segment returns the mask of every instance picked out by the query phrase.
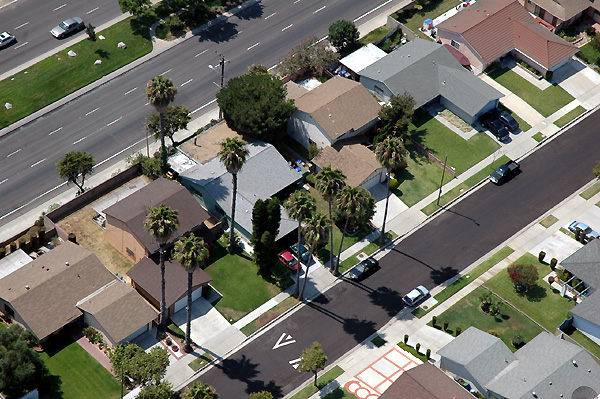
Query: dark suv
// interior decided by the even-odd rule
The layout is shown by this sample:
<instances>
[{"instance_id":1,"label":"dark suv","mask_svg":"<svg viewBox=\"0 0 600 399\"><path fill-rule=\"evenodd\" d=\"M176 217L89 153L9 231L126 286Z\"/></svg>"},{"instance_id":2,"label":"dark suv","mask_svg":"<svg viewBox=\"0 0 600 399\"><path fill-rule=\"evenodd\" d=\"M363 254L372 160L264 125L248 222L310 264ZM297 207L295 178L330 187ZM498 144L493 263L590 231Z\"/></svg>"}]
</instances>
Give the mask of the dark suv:
<instances>
[{"instance_id":1,"label":"dark suv","mask_svg":"<svg viewBox=\"0 0 600 399\"><path fill-rule=\"evenodd\" d=\"M509 133L503 122L500 119L494 111L490 111L482 115L479 119L481 123L491 131L498 140L503 141L507 140L509 137Z\"/></svg>"},{"instance_id":2,"label":"dark suv","mask_svg":"<svg viewBox=\"0 0 600 399\"><path fill-rule=\"evenodd\" d=\"M517 174L520 170L520 166L517 162L510 160L510 161L502 165L495 170L489 177L490 181L498 185L507 180L511 177Z\"/></svg>"}]
</instances>

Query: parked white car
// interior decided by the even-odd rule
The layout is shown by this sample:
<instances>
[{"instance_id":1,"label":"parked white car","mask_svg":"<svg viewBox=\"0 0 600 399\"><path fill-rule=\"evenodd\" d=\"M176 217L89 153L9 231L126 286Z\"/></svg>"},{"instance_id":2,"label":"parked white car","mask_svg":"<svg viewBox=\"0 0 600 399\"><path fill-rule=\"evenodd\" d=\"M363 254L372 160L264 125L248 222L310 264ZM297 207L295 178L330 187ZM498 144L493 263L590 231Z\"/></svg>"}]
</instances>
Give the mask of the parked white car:
<instances>
[{"instance_id":1,"label":"parked white car","mask_svg":"<svg viewBox=\"0 0 600 399\"><path fill-rule=\"evenodd\" d=\"M423 299L429 295L429 291L423 286L420 285L411 291L403 297L403 300L407 306L414 306Z\"/></svg>"},{"instance_id":2,"label":"parked white car","mask_svg":"<svg viewBox=\"0 0 600 399\"><path fill-rule=\"evenodd\" d=\"M16 40L16 37L7 32L3 32L1 33L0 34L0 48L2 48L9 45L11 43Z\"/></svg>"}]
</instances>

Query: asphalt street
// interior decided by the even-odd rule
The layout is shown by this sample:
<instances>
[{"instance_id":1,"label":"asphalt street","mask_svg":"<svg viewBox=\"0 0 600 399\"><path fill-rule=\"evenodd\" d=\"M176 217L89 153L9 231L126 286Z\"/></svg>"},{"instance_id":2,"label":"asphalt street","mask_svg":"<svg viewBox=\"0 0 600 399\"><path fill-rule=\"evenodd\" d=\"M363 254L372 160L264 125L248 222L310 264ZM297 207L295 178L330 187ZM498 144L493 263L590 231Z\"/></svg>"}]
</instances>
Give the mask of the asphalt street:
<instances>
[{"instance_id":1,"label":"asphalt street","mask_svg":"<svg viewBox=\"0 0 600 399\"><path fill-rule=\"evenodd\" d=\"M214 386L222 399L246 398L250 393L266 389L280 398L311 377L307 374L301 374L293 367L304 349L316 341L320 342L329 361L333 362L387 323L403 308L401 297L420 283L431 289L448 279L492 250L591 180L593 176L592 169L598 160L600 142L596 136L596 127L600 122L600 113L595 112L562 135L520 162L523 172L501 187L487 183L402 241L387 255L380 260L381 269L360 283L342 282L308 305L303 307L202 375L199 379Z\"/></svg>"},{"instance_id":2,"label":"asphalt street","mask_svg":"<svg viewBox=\"0 0 600 399\"><path fill-rule=\"evenodd\" d=\"M80 35L86 35L84 31L59 40L50 35L49 31L64 20L73 17L81 17L86 25L90 23L97 27L122 14L119 7L117 0L15 0L0 2L0 32L7 31L16 36L17 41L9 46L0 50L0 75L35 58Z\"/></svg>"},{"instance_id":3,"label":"asphalt street","mask_svg":"<svg viewBox=\"0 0 600 399\"><path fill-rule=\"evenodd\" d=\"M69 150L86 150L94 155L101 168L106 167L118 158L145 148L145 118L154 111L148 104L144 90L148 81L160 73L173 80L179 91L174 104L183 104L196 116L216 106L215 97L218 90L219 74L208 67L218 63L218 53L223 54L228 61L226 65L226 79L243 74L251 64L259 63L268 66L275 65L291 48L309 35L326 36L329 24L338 19L355 19L390 0L365 1L361 0L266 0L256 4L222 23L215 25L199 35L183 42L122 75L28 124L0 138L0 225L20 216L34 203L57 195L66 188L57 175L55 164Z\"/></svg>"}]
</instances>

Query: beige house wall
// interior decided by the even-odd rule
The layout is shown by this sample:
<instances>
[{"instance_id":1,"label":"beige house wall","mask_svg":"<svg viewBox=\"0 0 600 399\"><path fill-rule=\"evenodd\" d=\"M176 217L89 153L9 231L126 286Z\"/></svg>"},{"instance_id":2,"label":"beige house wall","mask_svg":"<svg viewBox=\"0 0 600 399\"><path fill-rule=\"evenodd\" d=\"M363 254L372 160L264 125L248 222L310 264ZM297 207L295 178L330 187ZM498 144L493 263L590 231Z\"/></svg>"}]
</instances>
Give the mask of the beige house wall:
<instances>
[{"instance_id":1,"label":"beige house wall","mask_svg":"<svg viewBox=\"0 0 600 399\"><path fill-rule=\"evenodd\" d=\"M130 259L135 263L139 262L141 259L147 255L145 249L142 245L135 237L126 224L119 220L107 215L106 222L105 238L107 242L114 246L116 249L129 259Z\"/></svg>"},{"instance_id":2,"label":"beige house wall","mask_svg":"<svg viewBox=\"0 0 600 399\"><path fill-rule=\"evenodd\" d=\"M479 74L483 72L487 66L485 62L480 56L467 42L462 35L452 32L438 28L437 32L438 38L444 44L452 45L453 39L456 43L460 43L458 51L468 58L472 68L475 73Z\"/></svg>"}]
</instances>

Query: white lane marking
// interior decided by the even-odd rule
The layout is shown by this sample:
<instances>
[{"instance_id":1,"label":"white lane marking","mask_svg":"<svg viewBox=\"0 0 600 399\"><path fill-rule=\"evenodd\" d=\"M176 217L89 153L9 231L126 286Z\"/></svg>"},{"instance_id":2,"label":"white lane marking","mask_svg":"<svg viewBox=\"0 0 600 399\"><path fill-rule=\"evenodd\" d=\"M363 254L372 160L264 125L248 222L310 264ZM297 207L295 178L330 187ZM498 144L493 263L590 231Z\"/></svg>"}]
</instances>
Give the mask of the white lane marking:
<instances>
[{"instance_id":1,"label":"white lane marking","mask_svg":"<svg viewBox=\"0 0 600 399\"><path fill-rule=\"evenodd\" d=\"M97 108L93 109L93 110L86 113L85 116L87 116L97 111L99 108Z\"/></svg>"},{"instance_id":2,"label":"white lane marking","mask_svg":"<svg viewBox=\"0 0 600 399\"><path fill-rule=\"evenodd\" d=\"M48 134L51 135L52 135L57 132L63 129L61 128L63 127L60 127L58 128L53 131Z\"/></svg>"},{"instance_id":3,"label":"white lane marking","mask_svg":"<svg viewBox=\"0 0 600 399\"><path fill-rule=\"evenodd\" d=\"M382 7L391 2L393 0L389 0L369 11L364 14L353 20L353 22L355 22L361 19Z\"/></svg>"},{"instance_id":4,"label":"white lane marking","mask_svg":"<svg viewBox=\"0 0 600 399\"><path fill-rule=\"evenodd\" d=\"M173 69L171 68L167 70L160 74L158 75L164 75L171 71Z\"/></svg>"},{"instance_id":5,"label":"white lane marking","mask_svg":"<svg viewBox=\"0 0 600 399\"><path fill-rule=\"evenodd\" d=\"M0 182L0 184L2 184L8 180L7 178L5 179Z\"/></svg>"},{"instance_id":6,"label":"white lane marking","mask_svg":"<svg viewBox=\"0 0 600 399\"><path fill-rule=\"evenodd\" d=\"M117 119L111 122L106 125L107 127L110 126L115 123L121 120L122 118L122 116Z\"/></svg>"},{"instance_id":7,"label":"white lane marking","mask_svg":"<svg viewBox=\"0 0 600 399\"><path fill-rule=\"evenodd\" d=\"M43 159L42 159L39 161L29 166L32 168L38 165L47 159L45 158Z\"/></svg>"},{"instance_id":8,"label":"white lane marking","mask_svg":"<svg viewBox=\"0 0 600 399\"><path fill-rule=\"evenodd\" d=\"M83 138L76 140L74 143L73 141L73 145L77 144L87 138L87 136L86 136L82 137Z\"/></svg>"},{"instance_id":9,"label":"white lane marking","mask_svg":"<svg viewBox=\"0 0 600 399\"><path fill-rule=\"evenodd\" d=\"M321 11L327 7L325 6L322 7L314 11L313 14L315 14Z\"/></svg>"},{"instance_id":10,"label":"white lane marking","mask_svg":"<svg viewBox=\"0 0 600 399\"><path fill-rule=\"evenodd\" d=\"M0 10L1 9L10 5L18 1L19 0L14 0L12 1L7 4L0 6Z\"/></svg>"},{"instance_id":11,"label":"white lane marking","mask_svg":"<svg viewBox=\"0 0 600 399\"><path fill-rule=\"evenodd\" d=\"M29 22L25 22L27 23L24 23L14 28L14 30L17 30L29 24Z\"/></svg>"},{"instance_id":12,"label":"white lane marking","mask_svg":"<svg viewBox=\"0 0 600 399\"><path fill-rule=\"evenodd\" d=\"M292 24L289 25L281 30L282 32L292 27L294 25Z\"/></svg>"},{"instance_id":13,"label":"white lane marking","mask_svg":"<svg viewBox=\"0 0 600 399\"><path fill-rule=\"evenodd\" d=\"M294 369L298 369L301 358L299 358L289 361L289 363Z\"/></svg>"},{"instance_id":14,"label":"white lane marking","mask_svg":"<svg viewBox=\"0 0 600 399\"><path fill-rule=\"evenodd\" d=\"M145 106L149 105L149 102L148 102L143 105Z\"/></svg>"},{"instance_id":15,"label":"white lane marking","mask_svg":"<svg viewBox=\"0 0 600 399\"><path fill-rule=\"evenodd\" d=\"M203 50L203 51L199 53L194 56L195 58L207 52L207 49Z\"/></svg>"},{"instance_id":16,"label":"white lane marking","mask_svg":"<svg viewBox=\"0 0 600 399\"><path fill-rule=\"evenodd\" d=\"M212 81L214 82L211 82L219 88L221 88L220 84L216 82Z\"/></svg>"},{"instance_id":17,"label":"white lane marking","mask_svg":"<svg viewBox=\"0 0 600 399\"><path fill-rule=\"evenodd\" d=\"M92 9L85 14L90 14L95 11L99 9L99 7L96 7Z\"/></svg>"},{"instance_id":18,"label":"white lane marking","mask_svg":"<svg viewBox=\"0 0 600 399\"><path fill-rule=\"evenodd\" d=\"M138 89L137 88L137 87L134 88L124 93L124 95L126 95Z\"/></svg>"},{"instance_id":19,"label":"white lane marking","mask_svg":"<svg viewBox=\"0 0 600 399\"><path fill-rule=\"evenodd\" d=\"M257 42L257 43L247 48L247 50L249 50L259 45L260 43L261 42Z\"/></svg>"},{"instance_id":20,"label":"white lane marking","mask_svg":"<svg viewBox=\"0 0 600 399\"><path fill-rule=\"evenodd\" d=\"M193 81L193 77L192 79L190 79L187 81L181 84L181 88L182 87L189 83Z\"/></svg>"},{"instance_id":21,"label":"white lane marking","mask_svg":"<svg viewBox=\"0 0 600 399\"><path fill-rule=\"evenodd\" d=\"M15 50L20 48L26 45L27 44L29 43L27 42L25 42L19 45L14 48Z\"/></svg>"},{"instance_id":22,"label":"white lane marking","mask_svg":"<svg viewBox=\"0 0 600 399\"><path fill-rule=\"evenodd\" d=\"M14 151L6 156L7 158L21 151L23 149L19 149L15 151Z\"/></svg>"},{"instance_id":23,"label":"white lane marking","mask_svg":"<svg viewBox=\"0 0 600 399\"><path fill-rule=\"evenodd\" d=\"M191 115L200 110L217 101L215 100L217 99L213 99L213 100L209 102L198 108L190 113L190 115Z\"/></svg>"},{"instance_id":24,"label":"white lane marking","mask_svg":"<svg viewBox=\"0 0 600 399\"><path fill-rule=\"evenodd\" d=\"M286 345L292 344L296 342L297 341L292 338L292 336L284 332L277 341L275 345L273 346L272 350L273 350L277 349Z\"/></svg>"},{"instance_id":25,"label":"white lane marking","mask_svg":"<svg viewBox=\"0 0 600 399\"><path fill-rule=\"evenodd\" d=\"M263 19L266 20L274 16L275 14L276 16L276 12L273 13L268 16Z\"/></svg>"},{"instance_id":26,"label":"white lane marking","mask_svg":"<svg viewBox=\"0 0 600 399\"><path fill-rule=\"evenodd\" d=\"M56 11L66 6L66 3L58 7L53 9L53 11Z\"/></svg>"},{"instance_id":27,"label":"white lane marking","mask_svg":"<svg viewBox=\"0 0 600 399\"><path fill-rule=\"evenodd\" d=\"M295 0L294 3L295 4L299 2L301 0Z\"/></svg>"}]
</instances>

